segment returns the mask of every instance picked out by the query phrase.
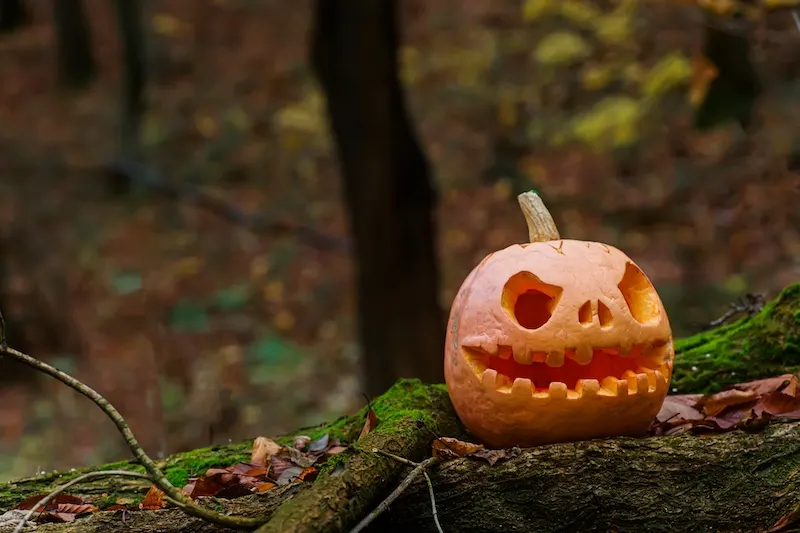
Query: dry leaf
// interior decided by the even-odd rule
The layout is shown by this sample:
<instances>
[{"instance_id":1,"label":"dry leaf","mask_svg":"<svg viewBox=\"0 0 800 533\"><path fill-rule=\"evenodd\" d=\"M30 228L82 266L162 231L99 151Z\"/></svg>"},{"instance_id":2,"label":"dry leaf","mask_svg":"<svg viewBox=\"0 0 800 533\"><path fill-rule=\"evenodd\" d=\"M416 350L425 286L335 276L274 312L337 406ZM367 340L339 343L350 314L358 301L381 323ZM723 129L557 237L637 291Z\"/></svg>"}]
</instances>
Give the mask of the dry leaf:
<instances>
[{"instance_id":1,"label":"dry leaf","mask_svg":"<svg viewBox=\"0 0 800 533\"><path fill-rule=\"evenodd\" d=\"M433 455L443 460L446 460L459 457L463 457L469 454L484 448L482 445L471 443L448 437L442 437L433 441Z\"/></svg>"},{"instance_id":2,"label":"dry leaf","mask_svg":"<svg viewBox=\"0 0 800 533\"><path fill-rule=\"evenodd\" d=\"M757 391L751 390L728 389L715 394L709 397L701 399L696 405L703 408L705 415L712 417L720 413L729 407L747 403L755 399L758 395Z\"/></svg>"},{"instance_id":3,"label":"dry leaf","mask_svg":"<svg viewBox=\"0 0 800 533\"><path fill-rule=\"evenodd\" d=\"M164 508L166 506L166 502L164 499L164 492L154 485L150 487L143 500L139 505L139 509L146 510L155 510Z\"/></svg>"},{"instance_id":4,"label":"dry leaf","mask_svg":"<svg viewBox=\"0 0 800 533\"><path fill-rule=\"evenodd\" d=\"M362 438L375 428L379 422L376 415L372 409L368 409L366 420L358 439Z\"/></svg>"},{"instance_id":5,"label":"dry leaf","mask_svg":"<svg viewBox=\"0 0 800 533\"><path fill-rule=\"evenodd\" d=\"M251 462L256 464L265 465L269 465L271 457L277 454L282 447L270 439L265 437L257 437L254 442L251 457Z\"/></svg>"},{"instance_id":6,"label":"dry leaf","mask_svg":"<svg viewBox=\"0 0 800 533\"><path fill-rule=\"evenodd\" d=\"M509 449L491 450L483 448L469 454L468 457L475 457L487 461L492 466L499 462L505 461L511 459L520 455L521 451L520 447L514 447Z\"/></svg>"}]
</instances>

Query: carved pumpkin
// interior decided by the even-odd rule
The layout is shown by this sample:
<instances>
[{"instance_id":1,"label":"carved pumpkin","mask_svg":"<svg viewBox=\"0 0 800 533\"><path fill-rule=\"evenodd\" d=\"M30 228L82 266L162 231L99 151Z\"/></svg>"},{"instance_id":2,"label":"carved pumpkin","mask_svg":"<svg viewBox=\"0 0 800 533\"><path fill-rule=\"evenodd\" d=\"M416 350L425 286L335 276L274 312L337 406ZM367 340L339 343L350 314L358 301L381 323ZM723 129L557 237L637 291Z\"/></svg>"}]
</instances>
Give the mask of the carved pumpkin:
<instances>
[{"instance_id":1,"label":"carved pumpkin","mask_svg":"<svg viewBox=\"0 0 800 533\"><path fill-rule=\"evenodd\" d=\"M615 436L635 436L643 434L660 409L669 388L674 353L670 325L661 300L648 278L624 252L602 243L560 239L555 223L538 196L531 191L518 197L529 228L530 243L510 246L487 256L465 279L451 307L445 350L445 377L452 403L466 428L486 443L496 447L525 446Z\"/></svg>"}]
</instances>

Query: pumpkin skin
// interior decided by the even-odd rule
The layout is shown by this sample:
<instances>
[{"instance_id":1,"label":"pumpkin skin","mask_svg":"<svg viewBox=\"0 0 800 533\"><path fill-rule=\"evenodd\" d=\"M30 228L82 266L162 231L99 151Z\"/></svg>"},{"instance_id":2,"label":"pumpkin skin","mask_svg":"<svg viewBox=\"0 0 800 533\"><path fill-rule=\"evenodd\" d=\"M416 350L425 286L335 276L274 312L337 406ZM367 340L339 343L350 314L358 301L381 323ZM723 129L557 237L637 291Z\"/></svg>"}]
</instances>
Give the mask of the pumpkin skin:
<instances>
[{"instance_id":1,"label":"pumpkin skin","mask_svg":"<svg viewBox=\"0 0 800 533\"><path fill-rule=\"evenodd\" d=\"M465 279L451 307L445 350L445 377L452 404L467 430L492 447L528 446L605 437L643 435L657 414L669 389L674 352L670 325L663 304L649 279L624 252L602 243L572 240L550 240L512 246L488 255Z\"/></svg>"}]
</instances>

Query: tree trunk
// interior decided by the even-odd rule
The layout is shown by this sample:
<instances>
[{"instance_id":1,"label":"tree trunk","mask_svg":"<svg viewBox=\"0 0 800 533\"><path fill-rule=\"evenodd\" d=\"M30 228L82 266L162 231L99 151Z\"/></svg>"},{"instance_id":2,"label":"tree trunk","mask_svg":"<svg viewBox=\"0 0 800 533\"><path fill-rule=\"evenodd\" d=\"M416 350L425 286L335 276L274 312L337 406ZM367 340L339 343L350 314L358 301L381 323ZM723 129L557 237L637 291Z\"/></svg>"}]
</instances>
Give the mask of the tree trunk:
<instances>
[{"instance_id":1,"label":"tree trunk","mask_svg":"<svg viewBox=\"0 0 800 533\"><path fill-rule=\"evenodd\" d=\"M372 396L382 393L399 377L416 377L428 382L442 382L441 346L444 338L444 316L438 301L439 292L434 215L437 200L428 165L410 121L398 75L398 38L396 2L367 0L317 0L312 52L313 66L326 95L330 127L335 138L358 262L358 314L367 392Z\"/></svg>"},{"instance_id":2,"label":"tree trunk","mask_svg":"<svg viewBox=\"0 0 800 533\"><path fill-rule=\"evenodd\" d=\"M800 452L800 423L772 423L761 434L738 431L701 437L687 434L672 437L616 438L543 446L520 451L517 456L492 466L473 458L455 459L430 470L442 529L449 532L494 531L580 532L789 531L800 518L800 491L795 490ZM403 463L370 452L379 448L418 462L428 455L435 434L468 439L454 414L445 386L404 379L371 403L380 423L365 438L357 439L367 410L324 426L297 431L313 438L327 433L351 444L313 483L301 482L237 500L213 500L207 503L232 513L271 519L258 532L347 532L391 491L409 470ZM688 379L690 372L708 377L697 358L748 367L747 380L768 377L800 368L800 283L787 288L756 315L676 343L675 375L688 393L717 388L732 376L719 372L718 380ZM368 531L435 531L427 484L423 479L415 481ZM249 442L182 453L164 460L162 470L178 484L210 467L222 467L247 460ZM187 516L175 508L162 511L127 512L124 519L127 530L174 533L230 531ZM95 502L143 495L149 484L124 480L103 480L76 487L68 492ZM84 472L53 473L9 484L0 494L0 507L6 508ZM98 533L118 529L123 518L120 512L102 512L69 524L42 525L37 531ZM131 462L97 468L142 470ZM291 443L291 435L281 441Z\"/></svg>"},{"instance_id":3,"label":"tree trunk","mask_svg":"<svg viewBox=\"0 0 800 533\"><path fill-rule=\"evenodd\" d=\"M89 85L98 72L92 49L92 39L89 25L82 0L54 0L54 18L57 40L57 52L59 81L62 87L69 89L81 89Z\"/></svg>"},{"instance_id":4,"label":"tree trunk","mask_svg":"<svg viewBox=\"0 0 800 533\"><path fill-rule=\"evenodd\" d=\"M28 20L28 11L22 0L0 0L0 35L9 33L25 25Z\"/></svg>"},{"instance_id":5,"label":"tree trunk","mask_svg":"<svg viewBox=\"0 0 800 533\"><path fill-rule=\"evenodd\" d=\"M141 3L127 0L116 0L117 20L121 35L123 47L124 77L121 98L121 121L120 150L124 157L136 157L138 153L141 116L144 112L144 89L146 81L144 56L145 50L142 22Z\"/></svg>"}]
</instances>

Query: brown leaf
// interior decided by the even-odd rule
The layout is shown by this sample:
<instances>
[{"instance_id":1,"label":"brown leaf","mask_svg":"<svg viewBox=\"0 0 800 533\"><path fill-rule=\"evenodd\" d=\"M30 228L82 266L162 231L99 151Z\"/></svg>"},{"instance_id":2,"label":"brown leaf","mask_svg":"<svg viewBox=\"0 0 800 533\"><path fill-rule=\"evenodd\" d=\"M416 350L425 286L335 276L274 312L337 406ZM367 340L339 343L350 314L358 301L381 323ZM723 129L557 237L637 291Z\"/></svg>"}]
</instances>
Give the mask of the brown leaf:
<instances>
[{"instance_id":1,"label":"brown leaf","mask_svg":"<svg viewBox=\"0 0 800 533\"><path fill-rule=\"evenodd\" d=\"M514 447L509 449L491 450L483 448L468 454L468 456L478 458L487 461L492 466L499 462L505 461L511 459L520 455L521 451L520 447Z\"/></svg>"},{"instance_id":2,"label":"brown leaf","mask_svg":"<svg viewBox=\"0 0 800 533\"><path fill-rule=\"evenodd\" d=\"M80 505L86 502L80 498L63 493L59 493L48 501L44 506L39 508L39 510L56 510L59 504L73 504ZM40 494L38 495L32 496L15 505L12 509L21 510L30 510L42 499L48 495L46 494Z\"/></svg>"},{"instance_id":3,"label":"brown leaf","mask_svg":"<svg viewBox=\"0 0 800 533\"><path fill-rule=\"evenodd\" d=\"M703 414L695 407L697 403L703 396L699 394L689 394L685 395L672 395L666 397L656 418L657 422L696 420L703 418Z\"/></svg>"},{"instance_id":4,"label":"brown leaf","mask_svg":"<svg viewBox=\"0 0 800 533\"><path fill-rule=\"evenodd\" d=\"M97 506L87 503L82 504L64 503L60 503L57 507L57 512L62 513L69 513L75 516L78 516L84 514L97 512L100 510Z\"/></svg>"},{"instance_id":5,"label":"brown leaf","mask_svg":"<svg viewBox=\"0 0 800 533\"><path fill-rule=\"evenodd\" d=\"M264 483L259 483L255 488L255 492L261 493L270 490L278 485L274 484L276 483L268 482L262 482Z\"/></svg>"},{"instance_id":6,"label":"brown leaf","mask_svg":"<svg viewBox=\"0 0 800 533\"><path fill-rule=\"evenodd\" d=\"M485 447L479 444L475 444L448 437L440 437L433 441L433 455L440 459L445 460L466 456L466 455L477 451Z\"/></svg>"},{"instance_id":7,"label":"brown leaf","mask_svg":"<svg viewBox=\"0 0 800 533\"><path fill-rule=\"evenodd\" d=\"M318 468L312 467L307 467L298 475L297 479L301 481L308 481L310 482L315 480L319 472Z\"/></svg>"},{"instance_id":8,"label":"brown leaf","mask_svg":"<svg viewBox=\"0 0 800 533\"><path fill-rule=\"evenodd\" d=\"M270 460L272 456L276 455L281 448L282 447L270 439L265 437L257 437L254 442L251 457L251 463L262 465L266 466L270 464Z\"/></svg>"},{"instance_id":9,"label":"brown leaf","mask_svg":"<svg viewBox=\"0 0 800 533\"><path fill-rule=\"evenodd\" d=\"M164 508L166 506L166 502L164 498L164 492L154 485L150 487L143 500L139 505L139 509L146 510L155 510Z\"/></svg>"},{"instance_id":10,"label":"brown leaf","mask_svg":"<svg viewBox=\"0 0 800 533\"><path fill-rule=\"evenodd\" d=\"M755 391L758 396L763 396L776 391L780 391L792 396L797 396L798 380L797 375L793 374L784 374L779 376L757 380L745 383L734 385L733 388L746 391L749 390Z\"/></svg>"},{"instance_id":11,"label":"brown leaf","mask_svg":"<svg viewBox=\"0 0 800 533\"><path fill-rule=\"evenodd\" d=\"M800 398L777 390L762 397L755 406L754 411L759 412L765 412L778 417L789 419L796 419L800 418Z\"/></svg>"},{"instance_id":12,"label":"brown leaf","mask_svg":"<svg viewBox=\"0 0 800 533\"><path fill-rule=\"evenodd\" d=\"M366 420L358 439L362 438L375 428L379 422L376 415L372 409L368 409Z\"/></svg>"},{"instance_id":13,"label":"brown leaf","mask_svg":"<svg viewBox=\"0 0 800 533\"><path fill-rule=\"evenodd\" d=\"M703 408L705 415L711 417L716 416L727 408L747 403L757 398L758 394L755 390L742 390L731 388L701 399L696 405Z\"/></svg>"}]
</instances>

